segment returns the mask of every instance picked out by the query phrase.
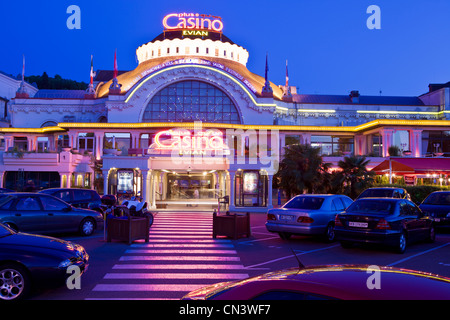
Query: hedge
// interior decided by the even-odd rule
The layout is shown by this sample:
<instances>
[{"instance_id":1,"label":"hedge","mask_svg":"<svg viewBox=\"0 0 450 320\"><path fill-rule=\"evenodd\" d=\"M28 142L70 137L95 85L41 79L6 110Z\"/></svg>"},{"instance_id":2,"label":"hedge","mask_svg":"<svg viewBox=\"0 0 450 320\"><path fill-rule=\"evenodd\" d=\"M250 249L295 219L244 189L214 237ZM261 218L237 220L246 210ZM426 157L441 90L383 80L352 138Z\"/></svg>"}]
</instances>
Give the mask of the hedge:
<instances>
[{"instance_id":1,"label":"hedge","mask_svg":"<svg viewBox=\"0 0 450 320\"><path fill-rule=\"evenodd\" d=\"M371 186L374 187L398 187L403 188L410 194L411 198L412 201L418 205L431 193L435 191L450 190L450 188L447 186L425 185L420 185L408 186L396 184L379 184Z\"/></svg>"}]
</instances>

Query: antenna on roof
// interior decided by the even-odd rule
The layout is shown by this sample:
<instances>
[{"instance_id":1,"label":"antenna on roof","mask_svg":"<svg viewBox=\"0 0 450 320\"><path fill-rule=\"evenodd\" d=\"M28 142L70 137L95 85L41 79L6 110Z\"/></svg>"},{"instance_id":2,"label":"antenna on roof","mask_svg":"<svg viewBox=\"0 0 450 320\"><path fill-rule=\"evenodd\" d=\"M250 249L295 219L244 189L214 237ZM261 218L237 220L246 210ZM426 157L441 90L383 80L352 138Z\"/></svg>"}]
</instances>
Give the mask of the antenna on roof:
<instances>
[{"instance_id":1,"label":"antenna on roof","mask_svg":"<svg viewBox=\"0 0 450 320\"><path fill-rule=\"evenodd\" d=\"M303 269L307 268L305 266L305 265L302 264L295 252L292 248L290 248L292 252L298 263L298 266L300 270Z\"/></svg>"}]
</instances>

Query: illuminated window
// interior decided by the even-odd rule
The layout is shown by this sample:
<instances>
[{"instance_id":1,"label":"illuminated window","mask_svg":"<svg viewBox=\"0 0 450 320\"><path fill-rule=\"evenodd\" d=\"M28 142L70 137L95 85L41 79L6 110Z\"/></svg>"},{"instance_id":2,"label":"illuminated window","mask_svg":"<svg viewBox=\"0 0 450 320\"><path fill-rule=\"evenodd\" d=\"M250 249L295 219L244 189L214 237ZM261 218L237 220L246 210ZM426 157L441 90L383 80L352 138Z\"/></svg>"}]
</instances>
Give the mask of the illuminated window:
<instances>
[{"instance_id":1,"label":"illuminated window","mask_svg":"<svg viewBox=\"0 0 450 320\"><path fill-rule=\"evenodd\" d=\"M237 124L241 123L240 117L236 107L231 99L221 90L207 83L198 81L183 81L169 85L157 93L151 100L147 106L143 116L143 122L188 122L199 121L211 123L233 123Z\"/></svg>"}]
</instances>

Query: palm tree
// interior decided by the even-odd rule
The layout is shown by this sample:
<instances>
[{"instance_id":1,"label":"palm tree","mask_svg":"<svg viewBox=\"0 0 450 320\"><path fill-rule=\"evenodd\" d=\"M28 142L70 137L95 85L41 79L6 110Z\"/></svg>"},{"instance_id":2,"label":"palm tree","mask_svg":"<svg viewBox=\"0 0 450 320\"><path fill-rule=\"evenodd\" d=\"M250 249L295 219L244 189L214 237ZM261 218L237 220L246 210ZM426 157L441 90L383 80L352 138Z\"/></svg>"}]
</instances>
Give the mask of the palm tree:
<instances>
[{"instance_id":1,"label":"palm tree","mask_svg":"<svg viewBox=\"0 0 450 320\"><path fill-rule=\"evenodd\" d=\"M331 175L328 172L330 165L329 163L323 163L320 153L320 148L311 147L310 145L298 144L286 146L284 156L280 163L279 170L275 176L276 187L278 187L284 190L289 198L293 195L302 193L306 191L309 193L318 193L327 192Z\"/></svg>"},{"instance_id":2,"label":"palm tree","mask_svg":"<svg viewBox=\"0 0 450 320\"><path fill-rule=\"evenodd\" d=\"M334 173L332 180L332 185L337 192L345 194L354 199L359 195L359 193L371 185L374 181L375 172L368 171L367 166L371 160L367 160L365 156L357 156L353 155L345 158L337 163L341 170Z\"/></svg>"}]
</instances>

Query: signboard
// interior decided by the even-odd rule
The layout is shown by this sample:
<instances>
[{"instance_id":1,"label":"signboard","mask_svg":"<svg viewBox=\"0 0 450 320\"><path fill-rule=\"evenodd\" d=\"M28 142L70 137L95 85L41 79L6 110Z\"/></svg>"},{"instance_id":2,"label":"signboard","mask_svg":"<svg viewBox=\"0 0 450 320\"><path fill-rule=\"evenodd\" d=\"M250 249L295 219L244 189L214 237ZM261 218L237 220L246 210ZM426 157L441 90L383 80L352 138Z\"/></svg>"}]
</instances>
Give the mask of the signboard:
<instances>
[{"instance_id":1,"label":"signboard","mask_svg":"<svg viewBox=\"0 0 450 320\"><path fill-rule=\"evenodd\" d=\"M173 13L167 15L163 18L163 22L164 30L204 30L221 33L224 26L221 17L196 13Z\"/></svg>"},{"instance_id":2,"label":"signboard","mask_svg":"<svg viewBox=\"0 0 450 320\"><path fill-rule=\"evenodd\" d=\"M161 150L177 150L181 154L197 154L206 155L208 150L209 153L218 151L222 152L229 149L225 143L222 132L218 130L196 130L192 131L184 129L171 129L169 130L165 130L157 133L154 138L155 148Z\"/></svg>"}]
</instances>

